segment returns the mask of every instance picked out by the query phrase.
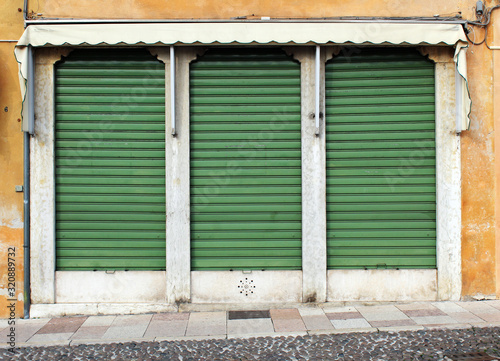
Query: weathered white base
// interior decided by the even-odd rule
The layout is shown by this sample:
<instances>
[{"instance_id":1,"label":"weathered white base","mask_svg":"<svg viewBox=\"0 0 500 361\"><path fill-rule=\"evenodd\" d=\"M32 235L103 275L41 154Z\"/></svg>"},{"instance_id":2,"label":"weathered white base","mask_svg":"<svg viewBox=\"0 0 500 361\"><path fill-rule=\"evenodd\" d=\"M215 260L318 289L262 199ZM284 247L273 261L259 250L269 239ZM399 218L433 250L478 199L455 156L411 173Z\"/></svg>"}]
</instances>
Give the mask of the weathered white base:
<instances>
[{"instance_id":1,"label":"weathered white base","mask_svg":"<svg viewBox=\"0 0 500 361\"><path fill-rule=\"evenodd\" d=\"M244 273L241 271L195 271L191 273L191 303L262 303L285 302L302 302L302 271L253 271L249 273Z\"/></svg>"},{"instance_id":2,"label":"weathered white base","mask_svg":"<svg viewBox=\"0 0 500 361\"><path fill-rule=\"evenodd\" d=\"M159 304L153 303L112 303L66 303L64 304L39 304L31 305L30 310L30 318L47 318L67 316L84 315L88 316L93 315L114 315L137 314L151 313L170 312L177 312L177 306L163 303Z\"/></svg>"},{"instance_id":3,"label":"weathered white base","mask_svg":"<svg viewBox=\"0 0 500 361\"><path fill-rule=\"evenodd\" d=\"M117 271L113 273L107 273L104 271L57 271L55 277L56 303L164 303L166 300L166 271Z\"/></svg>"},{"instance_id":4,"label":"weathered white base","mask_svg":"<svg viewBox=\"0 0 500 361\"><path fill-rule=\"evenodd\" d=\"M367 301L392 301L396 302L405 301L432 301L437 300L437 270L415 270L328 270L328 290L327 301L330 302L342 301L346 302Z\"/></svg>"}]
</instances>

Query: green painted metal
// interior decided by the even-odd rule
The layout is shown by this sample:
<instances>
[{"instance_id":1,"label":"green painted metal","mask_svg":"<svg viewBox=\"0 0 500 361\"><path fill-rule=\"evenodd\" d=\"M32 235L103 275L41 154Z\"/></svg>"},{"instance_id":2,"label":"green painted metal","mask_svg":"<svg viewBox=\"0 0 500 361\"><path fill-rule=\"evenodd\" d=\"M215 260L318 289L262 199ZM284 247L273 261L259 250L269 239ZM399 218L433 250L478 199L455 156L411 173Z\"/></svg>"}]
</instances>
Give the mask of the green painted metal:
<instances>
[{"instance_id":1,"label":"green painted metal","mask_svg":"<svg viewBox=\"0 0 500 361\"><path fill-rule=\"evenodd\" d=\"M329 269L356 268L360 269L411 268L436 268L436 178L434 65L412 49L387 49L358 50L349 56L340 54L326 64L326 137L327 159L327 260Z\"/></svg>"},{"instance_id":2,"label":"green painted metal","mask_svg":"<svg viewBox=\"0 0 500 361\"><path fill-rule=\"evenodd\" d=\"M56 113L55 132L56 196L56 266L58 270L165 270L165 66L144 50L99 50L76 50L55 68Z\"/></svg>"},{"instance_id":3,"label":"green painted metal","mask_svg":"<svg viewBox=\"0 0 500 361\"><path fill-rule=\"evenodd\" d=\"M191 235L192 270L271 269L301 269L301 180L300 105L300 66L280 50L270 49L218 49L212 49L191 65L190 78Z\"/></svg>"}]
</instances>

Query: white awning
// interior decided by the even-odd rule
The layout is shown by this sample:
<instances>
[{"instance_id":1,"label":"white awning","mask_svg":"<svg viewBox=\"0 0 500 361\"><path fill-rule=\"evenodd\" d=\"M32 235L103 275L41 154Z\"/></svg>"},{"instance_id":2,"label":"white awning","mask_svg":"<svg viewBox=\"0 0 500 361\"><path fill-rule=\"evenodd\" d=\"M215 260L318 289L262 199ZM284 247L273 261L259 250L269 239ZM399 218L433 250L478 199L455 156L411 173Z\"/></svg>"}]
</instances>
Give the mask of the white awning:
<instances>
[{"instance_id":1,"label":"white awning","mask_svg":"<svg viewBox=\"0 0 500 361\"><path fill-rule=\"evenodd\" d=\"M16 46L15 54L19 63L22 94L24 100L28 66L28 44L34 47L51 46L150 45L228 45L232 44L259 45L388 45L440 45L457 46L457 52L455 57L462 80L466 83L465 50L467 41L462 25L458 23L443 22L367 21L350 22L292 21L222 22L199 22L80 24L34 24L28 26ZM469 94L463 104L468 107L462 123L462 129L468 129L468 115L470 108Z\"/></svg>"}]
</instances>

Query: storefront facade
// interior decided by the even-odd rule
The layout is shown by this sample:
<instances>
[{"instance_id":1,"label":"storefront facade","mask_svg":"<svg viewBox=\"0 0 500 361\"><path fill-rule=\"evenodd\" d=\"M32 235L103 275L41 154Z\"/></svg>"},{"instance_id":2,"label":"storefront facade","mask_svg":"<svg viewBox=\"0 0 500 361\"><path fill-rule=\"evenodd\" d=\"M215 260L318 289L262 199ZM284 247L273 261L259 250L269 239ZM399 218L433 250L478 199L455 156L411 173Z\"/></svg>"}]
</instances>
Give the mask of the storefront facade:
<instances>
[{"instance_id":1,"label":"storefront facade","mask_svg":"<svg viewBox=\"0 0 500 361\"><path fill-rule=\"evenodd\" d=\"M15 50L20 67L21 93L26 95L23 111L23 130L31 134L29 158L30 186L30 312L32 317L73 314L152 312L182 309L250 308L265 304L282 305L298 303L457 300L471 295L468 262L464 257L472 247L463 239L470 220L464 181L470 174L464 162L470 151L464 147L463 136L474 131L474 68L466 63L471 56L461 19L387 19L281 20L267 18L223 21L30 21ZM486 285L481 297L495 295Z\"/></svg>"}]
</instances>

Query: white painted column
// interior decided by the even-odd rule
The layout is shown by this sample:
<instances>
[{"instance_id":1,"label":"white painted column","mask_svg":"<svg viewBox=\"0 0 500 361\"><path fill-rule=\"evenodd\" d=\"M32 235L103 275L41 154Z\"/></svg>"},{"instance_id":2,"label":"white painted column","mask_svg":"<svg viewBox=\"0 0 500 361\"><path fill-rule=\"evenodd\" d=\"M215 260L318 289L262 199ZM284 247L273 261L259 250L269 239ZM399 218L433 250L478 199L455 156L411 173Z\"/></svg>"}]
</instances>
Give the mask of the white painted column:
<instances>
[{"instance_id":1,"label":"white painted column","mask_svg":"<svg viewBox=\"0 0 500 361\"><path fill-rule=\"evenodd\" d=\"M191 48L177 48L176 54L176 137L172 136L170 131L172 123L170 101L170 75L169 68L170 64L169 55L165 54L162 58L166 65L166 131L166 264L166 297L167 303L185 303L191 301L190 258L190 161L189 144L190 140L189 133L189 64L196 57L196 52ZM169 51L165 47L165 52Z\"/></svg>"},{"instance_id":2,"label":"white painted column","mask_svg":"<svg viewBox=\"0 0 500 361\"><path fill-rule=\"evenodd\" d=\"M324 117L320 119L319 135L315 135L316 131L315 111L315 47L310 47L293 50L293 56L301 62L301 130L302 174L302 242L303 302L326 302L327 278L326 231L326 158ZM323 54L320 63L321 84L320 93L321 97L320 106L321 111L324 115L324 68L325 60Z\"/></svg>"},{"instance_id":3,"label":"white painted column","mask_svg":"<svg viewBox=\"0 0 500 361\"><path fill-rule=\"evenodd\" d=\"M461 296L462 283L461 256L461 167L460 134L456 134L456 116L455 109L456 99L455 78L456 66L453 60L454 49L447 47L421 47L420 52L435 62L435 86L436 158L437 244L437 300L459 300Z\"/></svg>"},{"instance_id":4,"label":"white painted column","mask_svg":"<svg viewBox=\"0 0 500 361\"><path fill-rule=\"evenodd\" d=\"M438 300L459 300L461 296L462 275L461 268L461 170L460 147L460 135L456 133L455 114L455 65L451 58L436 57L435 87L436 97L436 167L437 173L436 177L437 197L437 257L438 279Z\"/></svg>"},{"instance_id":5,"label":"white painted column","mask_svg":"<svg viewBox=\"0 0 500 361\"><path fill-rule=\"evenodd\" d=\"M63 55L67 55L71 50L67 48L53 48L51 49L37 49L35 55L35 133L30 143L31 176L30 180L31 194L30 224L31 250L30 266L31 274L31 299L33 304L48 303L55 303L55 206L54 151L54 65Z\"/></svg>"}]
</instances>

